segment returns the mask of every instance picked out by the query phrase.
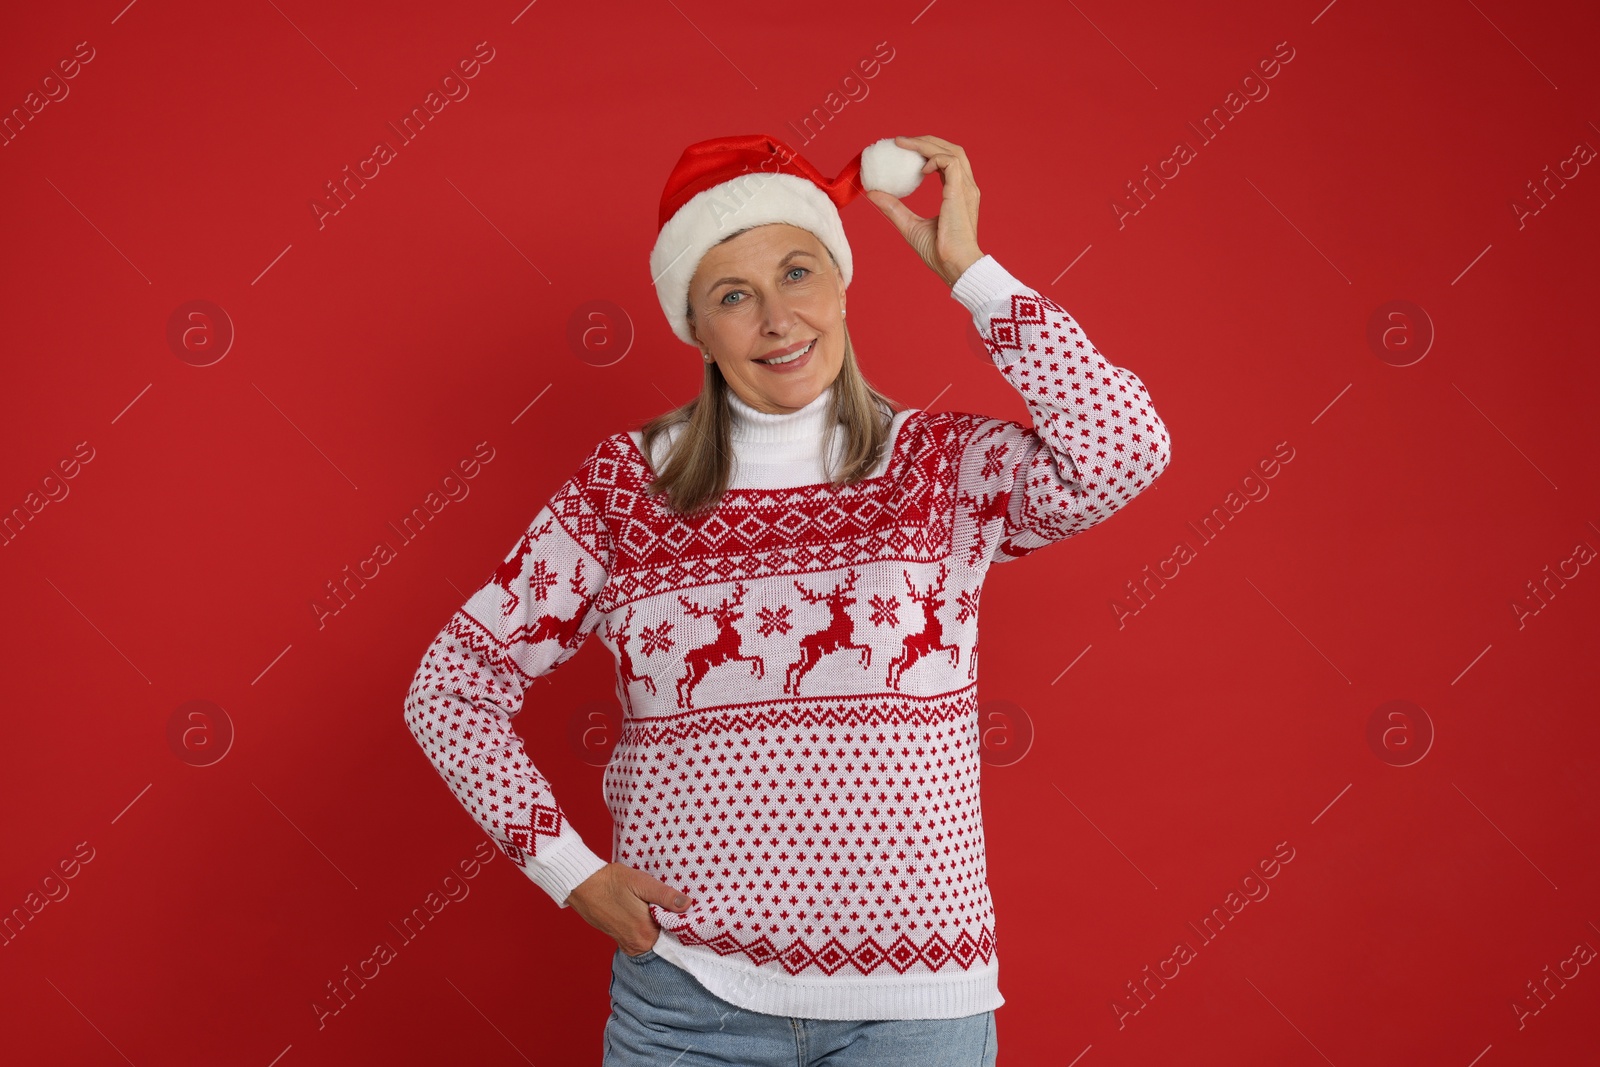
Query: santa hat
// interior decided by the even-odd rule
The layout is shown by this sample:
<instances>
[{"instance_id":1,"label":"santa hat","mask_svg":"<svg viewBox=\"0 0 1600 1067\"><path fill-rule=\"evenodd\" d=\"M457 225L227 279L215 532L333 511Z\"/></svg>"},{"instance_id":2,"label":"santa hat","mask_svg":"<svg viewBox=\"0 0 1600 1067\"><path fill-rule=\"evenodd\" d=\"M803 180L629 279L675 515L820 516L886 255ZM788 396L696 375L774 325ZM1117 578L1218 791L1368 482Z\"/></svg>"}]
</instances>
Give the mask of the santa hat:
<instances>
[{"instance_id":1,"label":"santa hat","mask_svg":"<svg viewBox=\"0 0 1600 1067\"><path fill-rule=\"evenodd\" d=\"M739 135L706 140L687 147L675 165L664 188L660 209L658 236L649 261L660 304L675 334L686 343L694 344L686 313L689 284L704 254L715 244L753 226L785 222L811 231L833 255L846 287L851 282L853 261L838 210L865 190L882 190L898 197L906 197L920 185L925 157L886 138L863 149L835 178L827 178L785 144L767 135Z\"/></svg>"}]
</instances>

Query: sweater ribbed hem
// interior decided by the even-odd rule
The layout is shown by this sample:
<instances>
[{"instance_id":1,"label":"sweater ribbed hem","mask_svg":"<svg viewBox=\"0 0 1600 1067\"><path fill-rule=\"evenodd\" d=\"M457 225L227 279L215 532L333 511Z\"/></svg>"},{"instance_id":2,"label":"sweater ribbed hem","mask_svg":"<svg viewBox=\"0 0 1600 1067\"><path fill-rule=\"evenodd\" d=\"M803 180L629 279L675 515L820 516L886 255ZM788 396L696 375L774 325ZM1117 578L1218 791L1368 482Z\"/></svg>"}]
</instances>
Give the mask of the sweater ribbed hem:
<instances>
[{"instance_id":1,"label":"sweater ribbed hem","mask_svg":"<svg viewBox=\"0 0 1600 1067\"><path fill-rule=\"evenodd\" d=\"M745 1010L786 1017L839 1020L959 1018L996 1009L1005 1003L998 986L998 956L969 969L929 974L878 974L863 976L843 975L800 977L787 974L778 963L759 969L742 957L725 957L706 947L681 944L670 930L662 929L654 950L664 961L685 970L713 994Z\"/></svg>"}]
</instances>

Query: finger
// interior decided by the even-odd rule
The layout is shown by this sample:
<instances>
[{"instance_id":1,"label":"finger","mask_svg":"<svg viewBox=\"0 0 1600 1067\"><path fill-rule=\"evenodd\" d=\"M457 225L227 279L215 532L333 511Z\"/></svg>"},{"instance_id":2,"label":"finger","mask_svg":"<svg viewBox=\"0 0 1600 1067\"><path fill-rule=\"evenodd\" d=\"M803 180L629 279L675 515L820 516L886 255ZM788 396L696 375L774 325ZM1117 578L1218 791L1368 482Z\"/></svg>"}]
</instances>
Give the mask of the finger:
<instances>
[{"instance_id":1,"label":"finger","mask_svg":"<svg viewBox=\"0 0 1600 1067\"><path fill-rule=\"evenodd\" d=\"M639 956L653 949L660 936L659 927L651 927L651 934L640 937L636 940L626 945L621 939L617 942L624 954L633 957Z\"/></svg>"},{"instance_id":2,"label":"finger","mask_svg":"<svg viewBox=\"0 0 1600 1067\"><path fill-rule=\"evenodd\" d=\"M923 156L925 160L922 173L930 173L926 164L932 161L933 157L939 154L948 153L951 146L937 138L896 136L893 140L901 147L916 151Z\"/></svg>"},{"instance_id":3,"label":"finger","mask_svg":"<svg viewBox=\"0 0 1600 1067\"><path fill-rule=\"evenodd\" d=\"M966 163L967 157L963 148L941 138L930 136L921 137L896 137L897 143L902 141L907 142L900 147L912 148L927 157L939 154L948 154Z\"/></svg>"},{"instance_id":4,"label":"finger","mask_svg":"<svg viewBox=\"0 0 1600 1067\"><path fill-rule=\"evenodd\" d=\"M928 225L928 221L907 207L899 199L881 191L874 191L874 202L879 205L892 224L905 240L914 245L917 232Z\"/></svg>"},{"instance_id":5,"label":"finger","mask_svg":"<svg viewBox=\"0 0 1600 1067\"><path fill-rule=\"evenodd\" d=\"M635 893L646 901L681 912L687 909L691 902L687 895L652 877L644 887L642 892Z\"/></svg>"},{"instance_id":6,"label":"finger","mask_svg":"<svg viewBox=\"0 0 1600 1067\"><path fill-rule=\"evenodd\" d=\"M947 140L931 135L924 135L916 137L897 137L896 142L903 141L908 143L902 147L914 147L920 145L927 146L960 155L965 155L964 150L959 146Z\"/></svg>"},{"instance_id":7,"label":"finger","mask_svg":"<svg viewBox=\"0 0 1600 1067\"><path fill-rule=\"evenodd\" d=\"M933 166L940 172L942 180L947 187L954 185L959 188L975 185L975 179L966 160L949 153L939 152L929 157L928 164ZM925 169L924 174L933 172Z\"/></svg>"},{"instance_id":8,"label":"finger","mask_svg":"<svg viewBox=\"0 0 1600 1067\"><path fill-rule=\"evenodd\" d=\"M866 195L890 220L903 235L908 234L911 228L925 220L910 209L899 198L881 190L868 190Z\"/></svg>"},{"instance_id":9,"label":"finger","mask_svg":"<svg viewBox=\"0 0 1600 1067\"><path fill-rule=\"evenodd\" d=\"M976 181L969 162L963 149L943 139L929 135L920 137L895 136L894 141L902 147L918 151L925 159L921 172L925 177L937 170L941 175L941 180L947 187L953 184L964 189L976 190Z\"/></svg>"}]
</instances>

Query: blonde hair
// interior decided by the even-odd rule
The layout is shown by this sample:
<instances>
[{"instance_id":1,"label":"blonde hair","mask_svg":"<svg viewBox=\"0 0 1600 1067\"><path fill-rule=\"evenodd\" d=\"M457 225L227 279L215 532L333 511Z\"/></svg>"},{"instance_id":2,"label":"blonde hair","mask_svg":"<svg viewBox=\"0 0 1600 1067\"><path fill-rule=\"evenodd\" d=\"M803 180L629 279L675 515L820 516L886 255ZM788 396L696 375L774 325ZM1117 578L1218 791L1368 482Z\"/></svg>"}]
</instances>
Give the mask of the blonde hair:
<instances>
[{"instance_id":1,"label":"blonde hair","mask_svg":"<svg viewBox=\"0 0 1600 1067\"><path fill-rule=\"evenodd\" d=\"M641 428L646 456L651 454L654 441L673 426L687 424L673 443L669 456L646 488L651 495L666 494L668 506L683 516L716 508L727 489L731 473L731 430L733 419L727 396L730 388L715 362L706 362L700 394L688 403L650 419ZM844 352L841 367L831 389L829 426L823 443L824 455L830 455L835 433L842 428L846 436L840 469L828 474L833 485L852 484L871 475L888 440L891 419L901 406L871 386L859 369L848 331L844 331Z\"/></svg>"}]
</instances>

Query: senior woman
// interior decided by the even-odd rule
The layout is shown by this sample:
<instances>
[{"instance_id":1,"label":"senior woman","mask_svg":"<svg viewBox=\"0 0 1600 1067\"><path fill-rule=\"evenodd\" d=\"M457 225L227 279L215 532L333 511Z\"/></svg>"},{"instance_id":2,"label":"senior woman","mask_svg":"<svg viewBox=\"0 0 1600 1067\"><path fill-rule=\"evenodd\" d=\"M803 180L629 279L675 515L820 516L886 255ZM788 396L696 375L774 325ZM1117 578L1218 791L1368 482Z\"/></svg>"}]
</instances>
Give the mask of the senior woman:
<instances>
[{"instance_id":1,"label":"senior woman","mask_svg":"<svg viewBox=\"0 0 1600 1067\"><path fill-rule=\"evenodd\" d=\"M933 135L878 141L830 180L781 142L758 134L700 142L684 151L664 190L651 270L668 323L705 361L700 395L636 430L604 438L541 510L497 570L433 640L405 702L408 728L474 820L536 885L615 941L604 1064L980 1067L997 1060L998 954L981 819L977 670L979 595L987 570L1100 523L1152 482L1170 462L1169 438L1139 377L1106 361L1063 307L1017 280L976 244L978 191L963 148ZM1021 395L1033 425L968 413L900 408L861 375L846 327L846 294L854 266L838 211L863 189L972 317L997 370ZM602 779L613 828L609 863L585 845L510 727L530 683L568 660L593 632L615 656L623 727ZM911 323L886 339L930 359L957 342ZM899 200L935 171L943 181L940 214L921 219ZM545 958L535 980L560 981L562 962Z\"/></svg>"}]
</instances>

